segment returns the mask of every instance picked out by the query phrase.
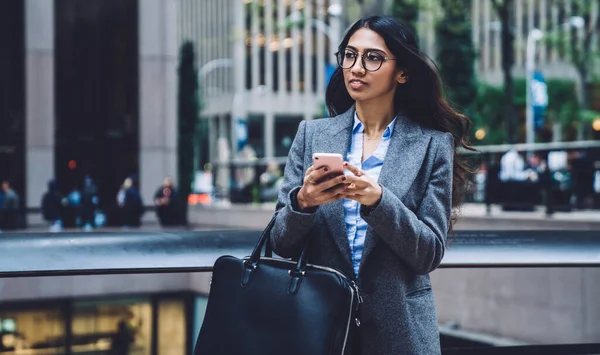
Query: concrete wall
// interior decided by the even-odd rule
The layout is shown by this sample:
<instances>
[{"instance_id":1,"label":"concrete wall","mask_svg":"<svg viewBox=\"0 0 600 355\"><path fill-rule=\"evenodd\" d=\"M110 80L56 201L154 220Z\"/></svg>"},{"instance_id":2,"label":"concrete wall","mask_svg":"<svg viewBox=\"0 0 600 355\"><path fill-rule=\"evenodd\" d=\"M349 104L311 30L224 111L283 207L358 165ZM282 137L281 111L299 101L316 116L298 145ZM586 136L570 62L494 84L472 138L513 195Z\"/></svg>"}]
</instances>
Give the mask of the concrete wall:
<instances>
[{"instance_id":1,"label":"concrete wall","mask_svg":"<svg viewBox=\"0 0 600 355\"><path fill-rule=\"evenodd\" d=\"M600 269L571 268L521 269L438 270L431 274L440 323L455 323L465 330L475 331L531 343L551 344L556 343L585 343L600 342Z\"/></svg>"},{"instance_id":2,"label":"concrete wall","mask_svg":"<svg viewBox=\"0 0 600 355\"><path fill-rule=\"evenodd\" d=\"M177 62L178 58L177 27L177 0L145 0L140 2L139 11L139 72L140 138L139 158L141 191L144 201L151 203L155 191L167 175L177 179L177 111L176 107L177 87Z\"/></svg>"},{"instance_id":3,"label":"concrete wall","mask_svg":"<svg viewBox=\"0 0 600 355\"><path fill-rule=\"evenodd\" d=\"M26 186L27 196L26 207L39 207L41 203L40 198L45 190L47 181L54 176L54 134L55 130L54 89L54 6L53 1L35 0L25 0L25 31L26 89L25 93L26 107Z\"/></svg>"},{"instance_id":4,"label":"concrete wall","mask_svg":"<svg viewBox=\"0 0 600 355\"><path fill-rule=\"evenodd\" d=\"M100 275L78 276L38 277L14 278L0 278L0 302L64 298L123 295L192 290L204 294L208 294L210 277L209 273L175 273L171 274L147 274L125 275Z\"/></svg>"}]
</instances>

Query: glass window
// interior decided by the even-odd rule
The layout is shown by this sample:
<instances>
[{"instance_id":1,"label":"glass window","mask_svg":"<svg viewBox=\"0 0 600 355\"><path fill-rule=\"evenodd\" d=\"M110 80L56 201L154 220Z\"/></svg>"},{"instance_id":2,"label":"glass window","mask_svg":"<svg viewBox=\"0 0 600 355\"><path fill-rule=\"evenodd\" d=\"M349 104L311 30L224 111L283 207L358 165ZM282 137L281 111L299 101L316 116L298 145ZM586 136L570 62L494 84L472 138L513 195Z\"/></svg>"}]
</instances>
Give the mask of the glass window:
<instances>
[{"instance_id":1,"label":"glass window","mask_svg":"<svg viewBox=\"0 0 600 355\"><path fill-rule=\"evenodd\" d=\"M58 309L20 310L0 311L0 351L3 355L20 354L24 353L31 354L43 353L47 355L64 354L65 350L65 323L63 313Z\"/></svg>"},{"instance_id":2,"label":"glass window","mask_svg":"<svg viewBox=\"0 0 600 355\"><path fill-rule=\"evenodd\" d=\"M262 158L265 156L264 145L264 116L254 115L250 115L247 122L248 134L248 143L252 148L258 158Z\"/></svg>"},{"instance_id":3,"label":"glass window","mask_svg":"<svg viewBox=\"0 0 600 355\"><path fill-rule=\"evenodd\" d=\"M194 299L194 307L193 332L192 337L193 335L194 340L193 344L195 345L198 334L199 335L204 319L208 302L208 297L204 296L199 296Z\"/></svg>"},{"instance_id":4,"label":"glass window","mask_svg":"<svg viewBox=\"0 0 600 355\"><path fill-rule=\"evenodd\" d=\"M72 333L72 349L73 353L82 353L107 354L111 353L122 355L151 355L152 307L150 301L140 300L115 300L113 301L91 301L75 302L73 308Z\"/></svg>"},{"instance_id":5,"label":"glass window","mask_svg":"<svg viewBox=\"0 0 600 355\"><path fill-rule=\"evenodd\" d=\"M158 309L158 354L165 355L184 355L187 353L186 348L186 328L185 305L183 300L165 300L159 302Z\"/></svg>"},{"instance_id":6,"label":"glass window","mask_svg":"<svg viewBox=\"0 0 600 355\"><path fill-rule=\"evenodd\" d=\"M298 116L296 117L277 117L275 127L275 155L279 157L288 155L292 143L298 128L299 123L301 122L303 118Z\"/></svg>"},{"instance_id":7,"label":"glass window","mask_svg":"<svg viewBox=\"0 0 600 355\"><path fill-rule=\"evenodd\" d=\"M25 120L25 105L24 30L24 1L0 1L0 126L0 180L9 180L13 188L21 197L22 202L26 201L25 192Z\"/></svg>"}]
</instances>

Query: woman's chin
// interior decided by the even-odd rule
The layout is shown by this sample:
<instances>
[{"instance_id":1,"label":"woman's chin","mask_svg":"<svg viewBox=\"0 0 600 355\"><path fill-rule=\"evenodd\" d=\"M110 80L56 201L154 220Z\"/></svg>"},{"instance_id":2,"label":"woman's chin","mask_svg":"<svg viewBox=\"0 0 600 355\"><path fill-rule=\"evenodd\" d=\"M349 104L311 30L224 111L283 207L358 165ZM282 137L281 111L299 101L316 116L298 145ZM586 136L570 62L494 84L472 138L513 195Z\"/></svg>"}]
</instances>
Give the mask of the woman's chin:
<instances>
[{"instance_id":1,"label":"woman's chin","mask_svg":"<svg viewBox=\"0 0 600 355\"><path fill-rule=\"evenodd\" d=\"M368 95L364 95L366 94L362 92L358 92L351 90L348 91L350 97L355 101L363 101L366 99L368 99Z\"/></svg>"}]
</instances>

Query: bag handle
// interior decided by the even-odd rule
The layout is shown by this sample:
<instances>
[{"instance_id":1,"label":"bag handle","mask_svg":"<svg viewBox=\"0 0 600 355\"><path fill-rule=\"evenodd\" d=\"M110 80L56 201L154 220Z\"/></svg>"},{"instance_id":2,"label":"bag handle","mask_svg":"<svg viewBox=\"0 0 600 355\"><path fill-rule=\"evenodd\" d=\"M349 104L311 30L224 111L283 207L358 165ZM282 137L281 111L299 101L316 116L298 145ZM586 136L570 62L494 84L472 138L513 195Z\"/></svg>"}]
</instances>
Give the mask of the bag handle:
<instances>
[{"instance_id":1,"label":"bag handle","mask_svg":"<svg viewBox=\"0 0 600 355\"><path fill-rule=\"evenodd\" d=\"M264 245L265 247L265 256L270 257L272 256L272 248L270 242L269 243L270 234L274 226L279 211L276 211L268 224L261 234L260 238L254 248L250 258L245 261L246 272L244 274L242 285L246 286L249 282L254 270L258 266L260 259L260 255ZM307 257L308 241L306 243L297 262L295 270L290 271L290 275L304 275L307 263Z\"/></svg>"}]
</instances>

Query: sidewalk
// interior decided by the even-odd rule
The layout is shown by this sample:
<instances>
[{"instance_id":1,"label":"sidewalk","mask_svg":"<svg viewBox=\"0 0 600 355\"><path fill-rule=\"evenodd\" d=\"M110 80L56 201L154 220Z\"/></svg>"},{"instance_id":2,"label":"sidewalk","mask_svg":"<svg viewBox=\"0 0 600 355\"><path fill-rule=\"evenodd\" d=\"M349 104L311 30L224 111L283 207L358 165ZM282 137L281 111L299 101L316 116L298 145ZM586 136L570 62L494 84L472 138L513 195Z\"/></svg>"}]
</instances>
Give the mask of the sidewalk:
<instances>
[{"instance_id":1,"label":"sidewalk","mask_svg":"<svg viewBox=\"0 0 600 355\"><path fill-rule=\"evenodd\" d=\"M545 213L545 207L539 206L532 212L522 211L503 211L500 205L492 205L490 213L487 213L485 204L467 203L462 206L461 211L461 216L472 218L476 217L481 218L496 218L522 220L545 220L566 221L571 222L575 221L590 222L600 222L600 210L574 210L570 212L556 212L549 217Z\"/></svg>"},{"instance_id":2,"label":"sidewalk","mask_svg":"<svg viewBox=\"0 0 600 355\"><path fill-rule=\"evenodd\" d=\"M540 206L533 212L505 211L498 205L492 205L489 215L484 204L466 203L462 206L458 221L456 225L456 230L465 229L491 230L508 229L555 229L600 230L600 210L575 210L571 212L557 212L548 218L545 213L545 208ZM146 214L141 228L101 227L94 232L122 233L133 232L165 232L216 229L252 229L259 230L264 228L270 219L275 207L275 203L266 203L262 204L216 204L212 206L190 206L189 213L190 228L175 227L163 228L159 225L154 214ZM45 224L39 223L19 232L47 232L48 228ZM75 228L63 229L63 232L84 233L83 229Z\"/></svg>"},{"instance_id":3,"label":"sidewalk","mask_svg":"<svg viewBox=\"0 0 600 355\"><path fill-rule=\"evenodd\" d=\"M557 212L549 217L545 215L545 210L542 206L531 212L521 212L503 211L499 205L492 205L491 214L487 213L485 204L480 204L469 203L462 206L457 225L457 229L488 229L492 230L507 229L575 229L579 230L586 229L600 230L600 210L590 210L567 212ZM267 203L263 204L245 204L202 206L195 206L190 208L189 221L195 225L235 228L263 229L270 219L275 207L275 203Z\"/></svg>"}]
</instances>

